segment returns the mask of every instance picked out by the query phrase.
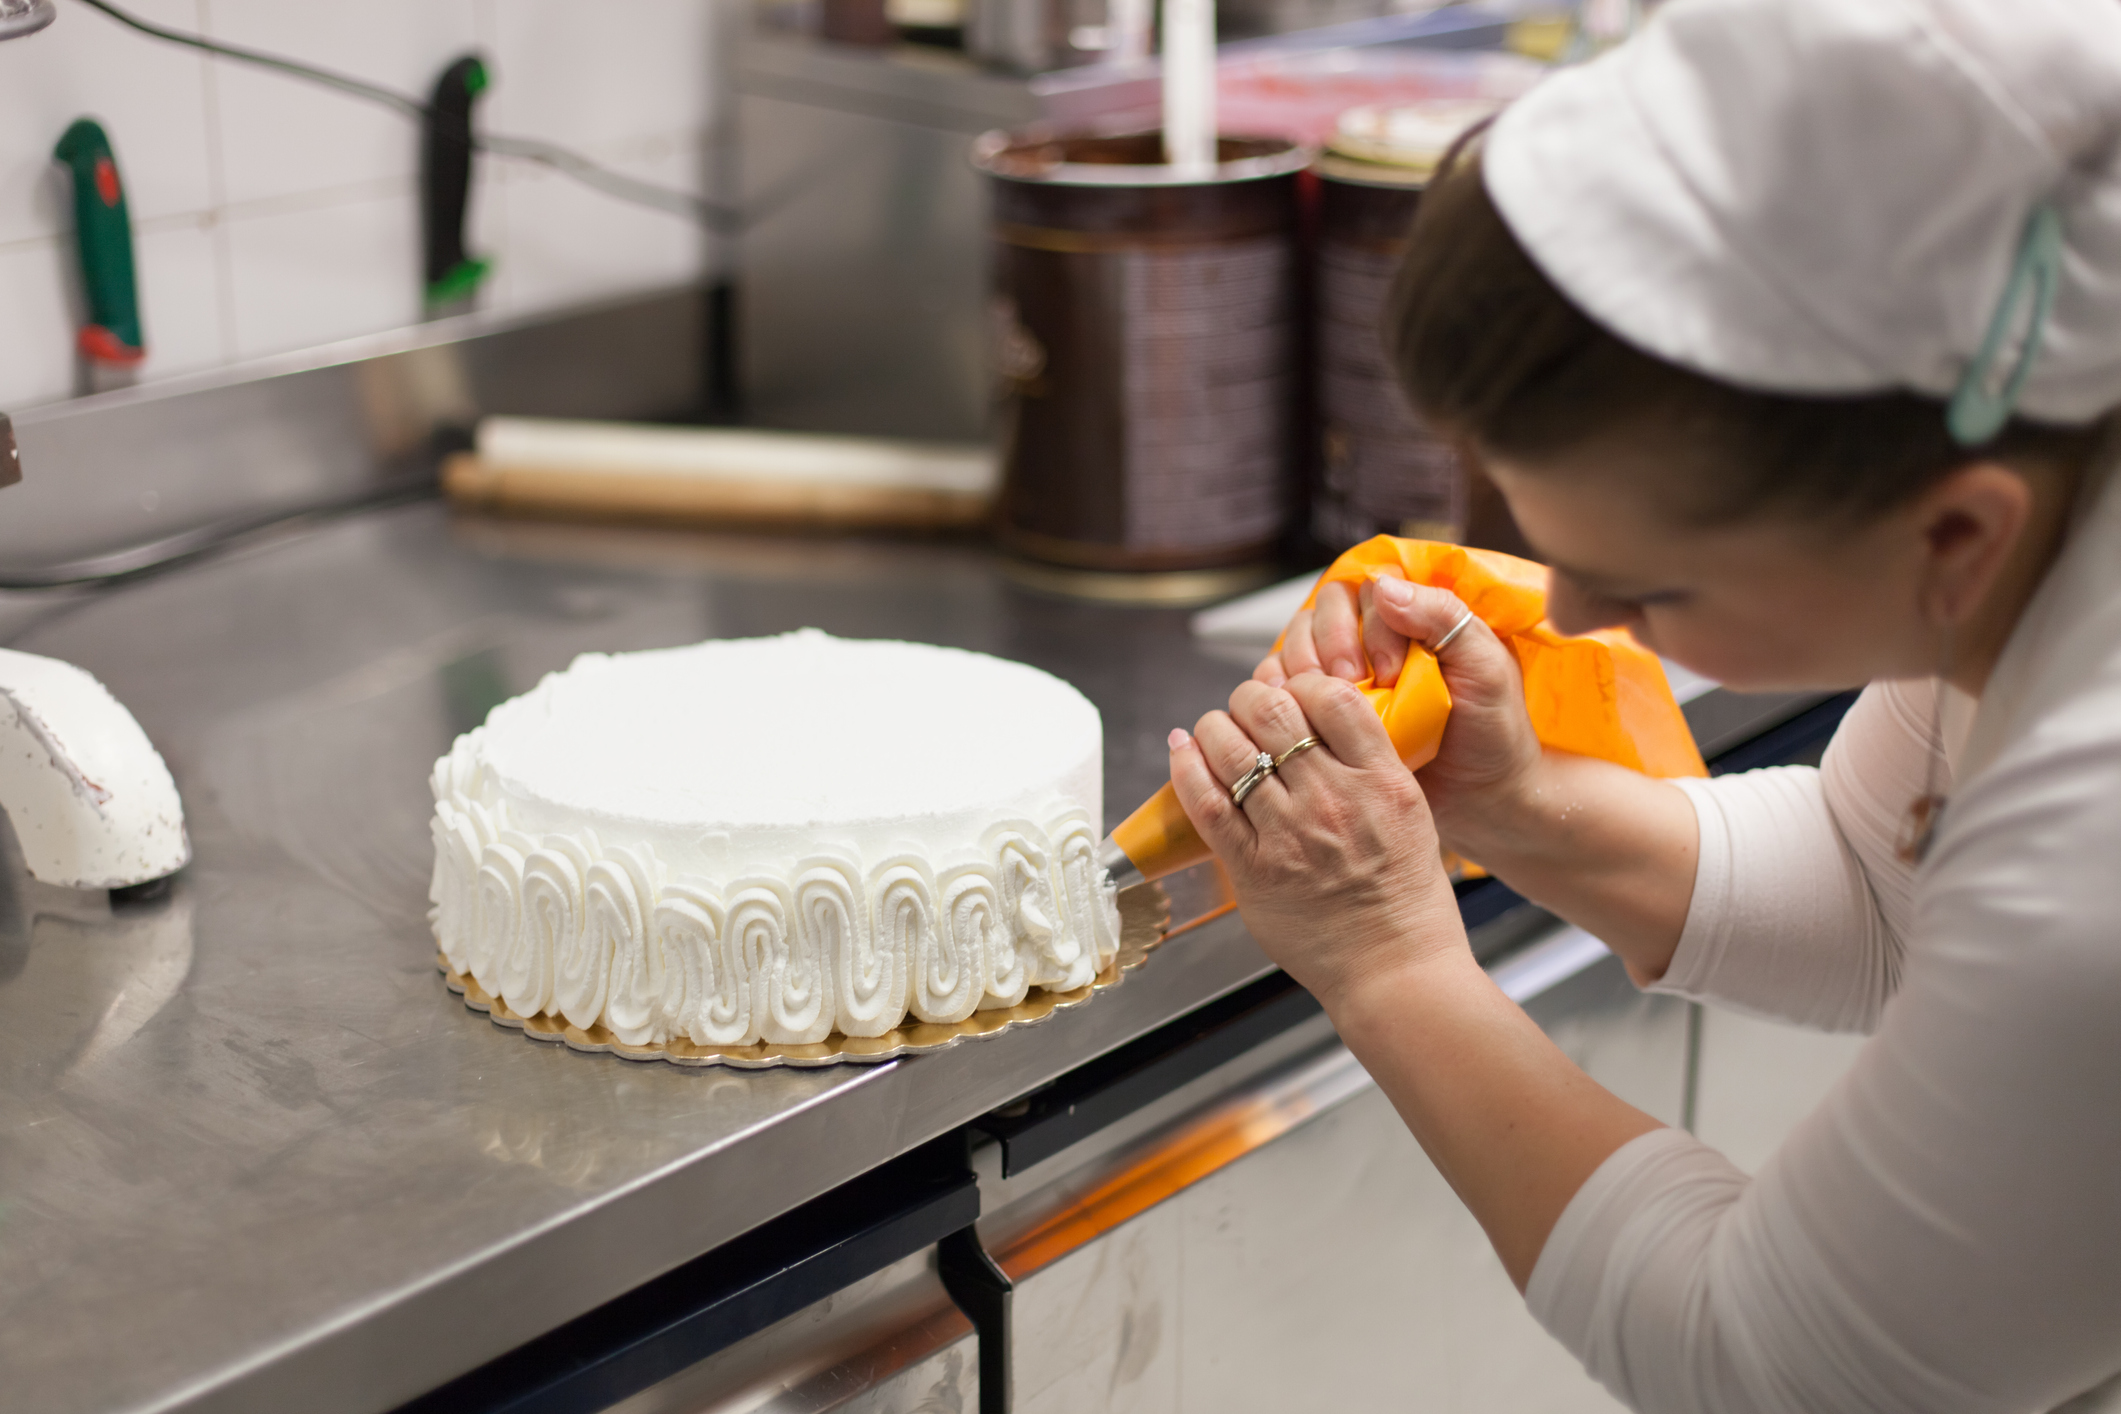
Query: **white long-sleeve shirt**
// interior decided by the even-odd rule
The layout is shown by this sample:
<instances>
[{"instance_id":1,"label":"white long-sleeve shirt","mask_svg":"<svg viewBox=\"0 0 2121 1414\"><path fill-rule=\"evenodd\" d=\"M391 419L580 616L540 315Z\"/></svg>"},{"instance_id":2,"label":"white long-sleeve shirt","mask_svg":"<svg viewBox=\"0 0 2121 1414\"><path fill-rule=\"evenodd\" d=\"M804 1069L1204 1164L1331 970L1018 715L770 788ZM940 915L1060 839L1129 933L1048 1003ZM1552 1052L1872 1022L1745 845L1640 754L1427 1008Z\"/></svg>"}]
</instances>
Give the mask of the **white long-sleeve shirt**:
<instances>
[{"instance_id":1,"label":"white long-sleeve shirt","mask_svg":"<svg viewBox=\"0 0 2121 1414\"><path fill-rule=\"evenodd\" d=\"M1573 1198L1543 1249L1526 1292L1534 1314L1620 1399L1646 1414L1839 1414L1996 1414L2121 1407L2121 798L2121 493L2111 486L2092 503L2015 631L1978 707L1947 691L1946 736L1956 785L1927 860L1913 869L1895 854L1908 805L1924 790L1933 733L1931 684L1874 684L1852 708L1819 769L1782 768L1686 784L1701 826L1694 901L1663 990L1823 1028L1872 1032L1852 1069L1753 1179L1681 1131L1655 1130L1616 1151Z\"/></svg>"}]
</instances>

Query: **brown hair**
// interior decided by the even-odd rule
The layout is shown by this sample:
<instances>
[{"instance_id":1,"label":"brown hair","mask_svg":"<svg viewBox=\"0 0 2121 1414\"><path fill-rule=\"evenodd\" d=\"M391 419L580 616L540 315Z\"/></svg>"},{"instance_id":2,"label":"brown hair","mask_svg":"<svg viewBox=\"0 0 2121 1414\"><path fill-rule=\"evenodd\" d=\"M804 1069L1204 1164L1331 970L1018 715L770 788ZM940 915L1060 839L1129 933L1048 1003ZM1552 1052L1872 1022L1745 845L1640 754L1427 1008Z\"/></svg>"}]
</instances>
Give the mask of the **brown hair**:
<instances>
[{"instance_id":1,"label":"brown hair","mask_svg":"<svg viewBox=\"0 0 2121 1414\"><path fill-rule=\"evenodd\" d=\"M1552 284L1519 244L1486 192L1476 148L1444 168L1426 191L1383 323L1386 348L1415 405L1440 431L1470 443L1475 453L1496 455L1535 470L1565 450L1608 439L1654 437L1657 455L1683 473L1682 519L1713 524L1768 514L1859 521L1889 509L1974 457L2076 471L2088 456L2097 429L2055 427L2017 418L1977 453L1957 444L1947 431L1942 400L1907 392L1844 396L1797 396L1741 389L1639 350L1588 317Z\"/></svg>"}]
</instances>

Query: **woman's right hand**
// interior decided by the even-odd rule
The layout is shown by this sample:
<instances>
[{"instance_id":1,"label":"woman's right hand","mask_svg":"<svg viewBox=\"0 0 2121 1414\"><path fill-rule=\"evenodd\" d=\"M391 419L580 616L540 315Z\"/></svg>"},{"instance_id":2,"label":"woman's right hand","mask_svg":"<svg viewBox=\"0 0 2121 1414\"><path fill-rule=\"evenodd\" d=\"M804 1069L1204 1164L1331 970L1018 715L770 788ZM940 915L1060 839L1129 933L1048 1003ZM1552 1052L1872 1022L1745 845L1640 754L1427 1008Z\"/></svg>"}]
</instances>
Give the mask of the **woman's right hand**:
<instances>
[{"instance_id":1,"label":"woman's right hand","mask_svg":"<svg viewBox=\"0 0 2121 1414\"><path fill-rule=\"evenodd\" d=\"M1446 845L1477 859L1479 823L1493 823L1523 796L1543 758L1525 706L1521 675L1514 657L1484 622L1475 617L1446 647L1438 662L1453 703L1436 759L1417 773ZM1353 682L1372 675L1378 687L1395 684L1412 645L1440 642L1468 610L1452 592L1380 575L1358 587L1338 582L1321 586L1314 608L1298 613L1289 625L1279 650L1257 666L1254 678L1274 687L1303 672L1321 672Z\"/></svg>"}]
</instances>

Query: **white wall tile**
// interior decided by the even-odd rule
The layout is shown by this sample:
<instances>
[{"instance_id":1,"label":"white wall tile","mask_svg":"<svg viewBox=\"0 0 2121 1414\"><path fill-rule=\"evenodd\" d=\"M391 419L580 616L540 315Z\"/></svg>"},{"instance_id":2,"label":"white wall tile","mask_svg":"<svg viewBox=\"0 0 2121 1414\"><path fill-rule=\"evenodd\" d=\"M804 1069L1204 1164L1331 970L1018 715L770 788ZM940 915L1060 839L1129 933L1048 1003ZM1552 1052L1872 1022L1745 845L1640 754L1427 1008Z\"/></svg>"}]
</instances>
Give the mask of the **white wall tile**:
<instances>
[{"instance_id":1,"label":"white wall tile","mask_svg":"<svg viewBox=\"0 0 2121 1414\"><path fill-rule=\"evenodd\" d=\"M62 5L58 21L36 36L0 45L0 244L53 234L71 225L70 185L53 179L52 150L70 123L82 115L98 118L110 136L135 221L207 209L211 202L202 56L144 39L84 6ZM196 26L198 0L141 0L134 6L144 18L175 26Z\"/></svg>"},{"instance_id":2,"label":"white wall tile","mask_svg":"<svg viewBox=\"0 0 2121 1414\"><path fill-rule=\"evenodd\" d=\"M145 380L410 324L419 317L418 123L405 116L309 84L156 41L78 5L62 3L58 22L40 35L0 46L0 409L72 395L75 276L64 237L72 228L70 187L49 156L66 124L87 113L106 123L128 184L150 351ZM444 65L466 51L483 52L497 80L480 113L486 126L551 140L684 191L702 191L718 0L635 0L595 7L576 0L366 0L358 5L286 0L129 0L146 20L317 64L423 98ZM497 313L536 312L696 280L705 272L706 235L688 219L630 206L547 172L489 160L474 191L469 244L498 263L483 304Z\"/></svg>"},{"instance_id":3,"label":"white wall tile","mask_svg":"<svg viewBox=\"0 0 2121 1414\"><path fill-rule=\"evenodd\" d=\"M208 218L196 218L163 228L136 229L135 258L144 333L149 353L139 372L143 381L215 367L225 360L228 350L222 325L223 306L216 249L217 234Z\"/></svg>"},{"instance_id":4,"label":"white wall tile","mask_svg":"<svg viewBox=\"0 0 2121 1414\"><path fill-rule=\"evenodd\" d=\"M0 410L12 410L73 395L74 389L74 317L69 304L66 246L56 238L0 246L0 323Z\"/></svg>"},{"instance_id":5,"label":"white wall tile","mask_svg":"<svg viewBox=\"0 0 2121 1414\"><path fill-rule=\"evenodd\" d=\"M70 234L0 247L0 410L71 396L76 391L73 352L83 310L76 256ZM148 356L138 372L143 381L217 366L227 358L212 218L200 214L147 224L135 232L135 268Z\"/></svg>"},{"instance_id":6,"label":"white wall tile","mask_svg":"<svg viewBox=\"0 0 2121 1414\"><path fill-rule=\"evenodd\" d=\"M288 209L238 214L226 223L232 270L233 342L237 356L245 359L327 343L373 331L408 326L421 316L421 278L417 206L412 192L384 186Z\"/></svg>"},{"instance_id":7,"label":"white wall tile","mask_svg":"<svg viewBox=\"0 0 2121 1414\"><path fill-rule=\"evenodd\" d=\"M704 129L710 116L714 0L628 0L622 5L585 6L580 0L493 0L493 89L486 119L497 129L589 150L636 138Z\"/></svg>"},{"instance_id":8,"label":"white wall tile","mask_svg":"<svg viewBox=\"0 0 2121 1414\"><path fill-rule=\"evenodd\" d=\"M235 205L382 180L412 181L418 169L420 126L414 118L310 83L245 65L223 62L216 71L225 172L225 199ZM361 4L289 3L285 0L209 0L210 29L216 39L286 55L423 99L448 63L477 47L471 0L362 0Z\"/></svg>"},{"instance_id":9,"label":"white wall tile","mask_svg":"<svg viewBox=\"0 0 2121 1414\"><path fill-rule=\"evenodd\" d=\"M704 267L706 238L700 226L685 217L621 202L560 175L521 163L489 164L503 186L501 225L494 253L500 279L488 307L513 312L540 310L599 297L672 285L698 278ZM704 150L695 139L675 137L638 144L632 150L594 154L621 171L683 190L698 190Z\"/></svg>"}]
</instances>

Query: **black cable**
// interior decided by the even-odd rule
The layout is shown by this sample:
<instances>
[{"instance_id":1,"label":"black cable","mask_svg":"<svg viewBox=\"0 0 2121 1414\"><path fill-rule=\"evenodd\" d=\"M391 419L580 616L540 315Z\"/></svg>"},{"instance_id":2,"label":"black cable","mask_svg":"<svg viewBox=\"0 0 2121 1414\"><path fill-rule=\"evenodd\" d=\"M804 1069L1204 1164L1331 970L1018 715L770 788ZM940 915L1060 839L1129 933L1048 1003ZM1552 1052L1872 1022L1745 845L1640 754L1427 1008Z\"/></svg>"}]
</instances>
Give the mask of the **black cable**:
<instances>
[{"instance_id":1,"label":"black cable","mask_svg":"<svg viewBox=\"0 0 2121 1414\"><path fill-rule=\"evenodd\" d=\"M290 533L361 513L435 497L440 493L432 476L422 476L294 507L223 520L104 554L40 566L21 568L0 567L0 590L33 591L75 587L109 586L159 573L276 533Z\"/></svg>"},{"instance_id":2,"label":"black cable","mask_svg":"<svg viewBox=\"0 0 2121 1414\"><path fill-rule=\"evenodd\" d=\"M417 99L356 78L262 52L215 42L200 36L155 25L102 0L78 1L133 29L157 39L271 69L313 81L398 110L409 116L422 116L426 106Z\"/></svg>"},{"instance_id":3,"label":"black cable","mask_svg":"<svg viewBox=\"0 0 2121 1414\"><path fill-rule=\"evenodd\" d=\"M486 133L472 138L475 150L539 164L616 199L688 218L716 230L733 229L741 222L740 214L698 195L663 186L619 172L571 150L544 140ZM217 42L200 35L152 24L104 0L78 0L85 5L149 37L302 79L381 105L412 119L429 117L429 105L415 97L347 75L266 52Z\"/></svg>"}]
</instances>

